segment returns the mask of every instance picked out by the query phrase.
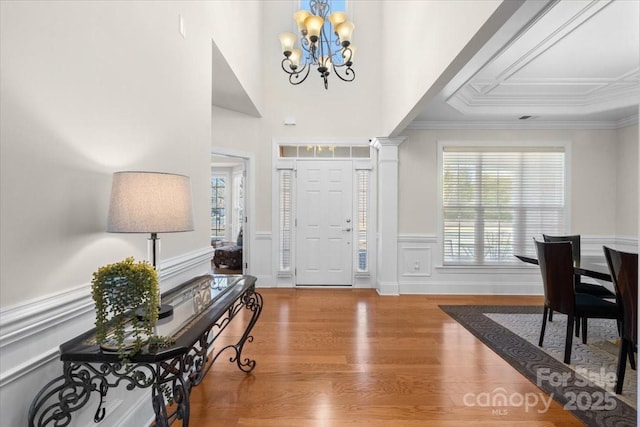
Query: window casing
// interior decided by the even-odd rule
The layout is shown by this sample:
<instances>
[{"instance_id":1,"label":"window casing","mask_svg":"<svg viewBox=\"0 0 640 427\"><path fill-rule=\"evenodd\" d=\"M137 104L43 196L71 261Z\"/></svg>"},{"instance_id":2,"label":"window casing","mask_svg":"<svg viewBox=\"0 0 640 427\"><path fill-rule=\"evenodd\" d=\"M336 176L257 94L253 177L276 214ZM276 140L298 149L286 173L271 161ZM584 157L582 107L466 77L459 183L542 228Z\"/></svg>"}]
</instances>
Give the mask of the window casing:
<instances>
[{"instance_id":1,"label":"window casing","mask_svg":"<svg viewBox=\"0 0 640 427\"><path fill-rule=\"evenodd\" d=\"M558 234L564 232L566 219L565 201L566 197L565 148L561 146L463 146L455 145L442 145L441 179L443 247L443 265L509 265L518 262L513 254L529 252L533 237L539 237L543 234Z\"/></svg>"},{"instance_id":2,"label":"window casing","mask_svg":"<svg viewBox=\"0 0 640 427\"><path fill-rule=\"evenodd\" d=\"M236 240L243 225L245 220L244 209L244 175L243 171L238 171L233 173L233 184L232 199L233 203L232 222L232 238Z\"/></svg>"}]
</instances>

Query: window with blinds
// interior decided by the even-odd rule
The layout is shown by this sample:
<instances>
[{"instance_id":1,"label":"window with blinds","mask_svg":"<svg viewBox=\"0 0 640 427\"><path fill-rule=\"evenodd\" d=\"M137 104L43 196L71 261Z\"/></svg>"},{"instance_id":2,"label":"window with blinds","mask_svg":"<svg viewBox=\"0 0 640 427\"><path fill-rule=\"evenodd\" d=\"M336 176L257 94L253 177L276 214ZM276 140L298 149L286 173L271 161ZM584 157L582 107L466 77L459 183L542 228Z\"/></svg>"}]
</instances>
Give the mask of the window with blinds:
<instances>
[{"instance_id":1,"label":"window with blinds","mask_svg":"<svg viewBox=\"0 0 640 427\"><path fill-rule=\"evenodd\" d=\"M279 214L280 228L279 267L281 271L287 271L291 269L292 212L292 170L279 170Z\"/></svg>"},{"instance_id":2,"label":"window with blinds","mask_svg":"<svg viewBox=\"0 0 640 427\"><path fill-rule=\"evenodd\" d=\"M443 252L445 265L499 265L517 263L514 253L524 253L531 244L533 237L538 237L542 234L558 234L565 231L565 147L464 147L443 145L442 182Z\"/></svg>"},{"instance_id":3,"label":"window with blinds","mask_svg":"<svg viewBox=\"0 0 640 427\"><path fill-rule=\"evenodd\" d=\"M358 254L357 272L364 272L368 270L367 229L368 219L367 215L368 209L369 177L370 170L357 170L358 194L358 229L357 242Z\"/></svg>"}]
</instances>

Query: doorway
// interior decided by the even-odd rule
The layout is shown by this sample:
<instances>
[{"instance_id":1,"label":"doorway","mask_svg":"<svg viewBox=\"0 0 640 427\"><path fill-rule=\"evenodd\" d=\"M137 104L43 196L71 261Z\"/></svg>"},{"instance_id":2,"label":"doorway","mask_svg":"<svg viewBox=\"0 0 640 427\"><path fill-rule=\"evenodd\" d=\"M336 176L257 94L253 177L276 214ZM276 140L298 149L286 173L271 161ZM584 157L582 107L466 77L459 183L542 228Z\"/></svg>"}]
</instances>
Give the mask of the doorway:
<instances>
[{"instance_id":1,"label":"doorway","mask_svg":"<svg viewBox=\"0 0 640 427\"><path fill-rule=\"evenodd\" d=\"M246 210L246 182L247 170L246 159L239 157L213 154L211 158L211 244L214 250L214 256L212 260L212 273L217 274L243 274L246 266L245 232L247 219Z\"/></svg>"},{"instance_id":2,"label":"doorway","mask_svg":"<svg viewBox=\"0 0 640 427\"><path fill-rule=\"evenodd\" d=\"M296 195L297 214L296 245L297 285L318 285L343 286L352 284L353 254L353 162L346 160L334 160L324 161L298 161Z\"/></svg>"},{"instance_id":3,"label":"doorway","mask_svg":"<svg viewBox=\"0 0 640 427\"><path fill-rule=\"evenodd\" d=\"M301 286L313 286L370 288L375 274L375 235L376 213L375 205L376 183L371 147L367 140L322 141L286 140L274 140L272 187L272 225L274 233L271 245L273 269L278 286L288 287Z\"/></svg>"}]
</instances>

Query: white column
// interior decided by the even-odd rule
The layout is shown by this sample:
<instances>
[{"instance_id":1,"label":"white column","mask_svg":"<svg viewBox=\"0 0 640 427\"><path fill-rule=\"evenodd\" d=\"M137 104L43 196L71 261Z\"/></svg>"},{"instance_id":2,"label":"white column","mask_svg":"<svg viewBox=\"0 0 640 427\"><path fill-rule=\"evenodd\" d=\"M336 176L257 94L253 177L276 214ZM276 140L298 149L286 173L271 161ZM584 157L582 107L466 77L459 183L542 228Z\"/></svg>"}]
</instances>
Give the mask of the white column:
<instances>
[{"instance_id":1,"label":"white column","mask_svg":"<svg viewBox=\"0 0 640 427\"><path fill-rule=\"evenodd\" d=\"M378 221L377 232L377 273L376 284L378 293L382 295L399 295L398 270L398 147L407 137L396 137L394 138L374 138L370 144L378 150L377 163L377 217Z\"/></svg>"}]
</instances>

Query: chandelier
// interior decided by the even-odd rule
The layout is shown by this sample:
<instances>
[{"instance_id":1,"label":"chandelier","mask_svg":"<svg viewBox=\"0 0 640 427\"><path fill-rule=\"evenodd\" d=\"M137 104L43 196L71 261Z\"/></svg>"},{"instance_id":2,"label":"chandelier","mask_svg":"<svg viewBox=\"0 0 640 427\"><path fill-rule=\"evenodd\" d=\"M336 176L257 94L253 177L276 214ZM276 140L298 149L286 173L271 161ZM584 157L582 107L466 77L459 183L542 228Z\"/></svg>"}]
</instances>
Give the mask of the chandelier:
<instances>
[{"instance_id":1,"label":"chandelier","mask_svg":"<svg viewBox=\"0 0 640 427\"><path fill-rule=\"evenodd\" d=\"M331 12L329 0L310 0L311 11L301 10L294 14L294 19L300 32L300 48L295 48L296 34L285 32L279 35L284 57L281 64L283 69L289 76L289 83L297 85L305 81L312 67L316 67L324 83L325 89L328 89L328 77L331 71L342 80L349 82L355 80L355 73L351 67L353 63L353 57L355 49L351 44L351 37L354 27L352 22L347 21L347 15L343 12ZM332 31L326 23L327 19L331 23Z\"/></svg>"}]
</instances>

